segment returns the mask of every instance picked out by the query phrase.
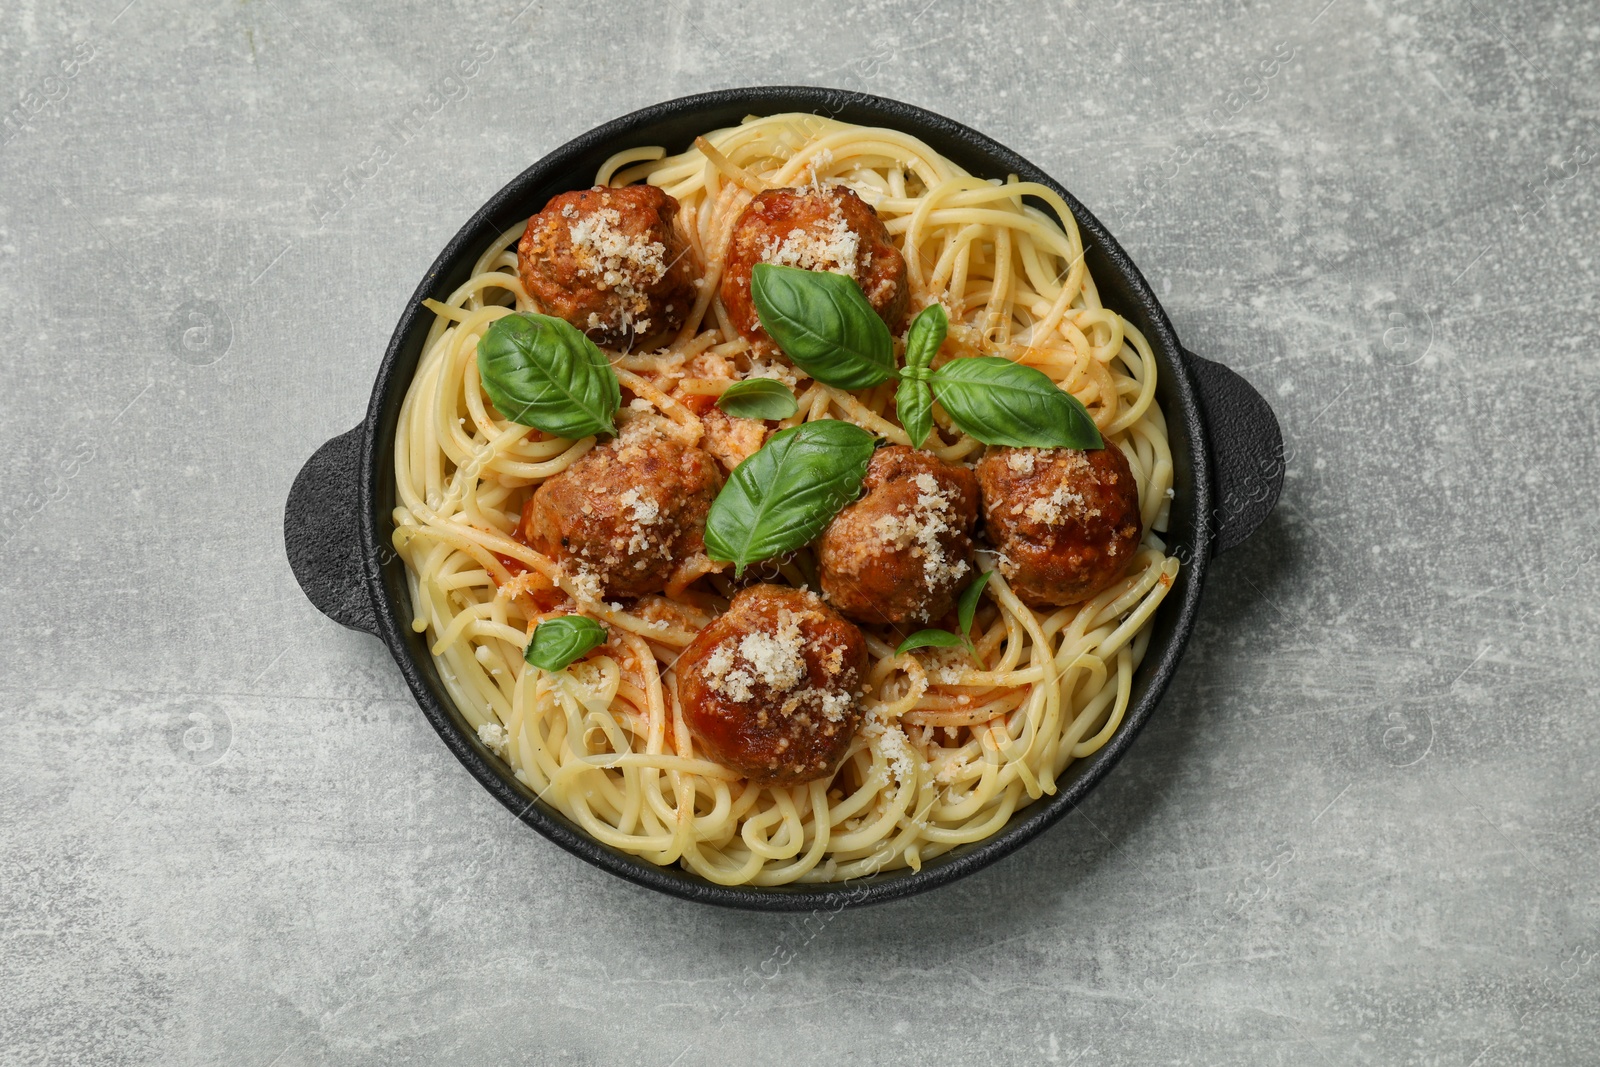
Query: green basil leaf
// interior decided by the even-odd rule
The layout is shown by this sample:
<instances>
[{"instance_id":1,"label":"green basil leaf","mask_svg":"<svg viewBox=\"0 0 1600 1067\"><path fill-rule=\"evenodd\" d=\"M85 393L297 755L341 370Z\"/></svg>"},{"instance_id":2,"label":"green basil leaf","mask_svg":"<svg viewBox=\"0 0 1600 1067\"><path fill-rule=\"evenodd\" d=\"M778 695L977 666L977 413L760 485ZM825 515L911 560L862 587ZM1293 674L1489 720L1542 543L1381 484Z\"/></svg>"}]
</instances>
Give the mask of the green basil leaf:
<instances>
[{"instance_id":1,"label":"green basil leaf","mask_svg":"<svg viewBox=\"0 0 1600 1067\"><path fill-rule=\"evenodd\" d=\"M744 418L780 420L794 415L798 410L798 403L792 391L781 382L770 378L750 378L735 383L727 388L716 401L716 406L731 416Z\"/></svg>"},{"instance_id":2,"label":"green basil leaf","mask_svg":"<svg viewBox=\"0 0 1600 1067\"><path fill-rule=\"evenodd\" d=\"M538 429L561 438L576 439L595 434L615 434L614 415L620 405L620 387L616 373L598 347L574 327L560 318L523 312L503 317L494 322L479 341L477 352L478 373L485 391L499 412L513 422Z\"/></svg>"},{"instance_id":3,"label":"green basil leaf","mask_svg":"<svg viewBox=\"0 0 1600 1067\"><path fill-rule=\"evenodd\" d=\"M984 444L1023 447L1065 447L1086 450L1104 448L1104 443L1085 407L1038 370L998 357L976 357L951 360L934 373L930 380L934 395L959 428Z\"/></svg>"},{"instance_id":4,"label":"green basil leaf","mask_svg":"<svg viewBox=\"0 0 1600 1067\"><path fill-rule=\"evenodd\" d=\"M948 333L948 316L940 304L931 304L915 317L906 335L905 375L913 377L923 378Z\"/></svg>"},{"instance_id":5,"label":"green basil leaf","mask_svg":"<svg viewBox=\"0 0 1600 1067\"><path fill-rule=\"evenodd\" d=\"M926 382L929 376L928 370L947 333L949 320L942 306L933 303L915 317L906 335L906 356L902 380L896 392L896 405L898 417L914 448L921 448L932 428L932 396Z\"/></svg>"},{"instance_id":6,"label":"green basil leaf","mask_svg":"<svg viewBox=\"0 0 1600 1067\"><path fill-rule=\"evenodd\" d=\"M712 559L735 562L737 575L748 565L800 547L817 536L837 512L856 498L877 442L873 435L851 423L825 418L779 432L735 469L709 509L704 537L707 553Z\"/></svg>"},{"instance_id":7,"label":"green basil leaf","mask_svg":"<svg viewBox=\"0 0 1600 1067\"><path fill-rule=\"evenodd\" d=\"M525 651L525 661L531 665L552 672L561 670L606 640L608 631L597 621L582 615L565 615L542 621L536 628L534 634Z\"/></svg>"},{"instance_id":8,"label":"green basil leaf","mask_svg":"<svg viewBox=\"0 0 1600 1067\"><path fill-rule=\"evenodd\" d=\"M965 637L970 638L970 632L974 622L975 614L985 588L992 572L980 572L961 594L958 601L958 621L960 633Z\"/></svg>"},{"instance_id":9,"label":"green basil leaf","mask_svg":"<svg viewBox=\"0 0 1600 1067\"><path fill-rule=\"evenodd\" d=\"M851 391L876 385L894 376L893 346L888 328L874 310L853 278L839 274L761 263L752 269L751 292L761 325L794 363L818 381Z\"/></svg>"},{"instance_id":10,"label":"green basil leaf","mask_svg":"<svg viewBox=\"0 0 1600 1067\"><path fill-rule=\"evenodd\" d=\"M896 405L898 417L909 438L912 448L921 448L932 429L932 396L927 382L907 376L901 380L896 391Z\"/></svg>"},{"instance_id":11,"label":"green basil leaf","mask_svg":"<svg viewBox=\"0 0 1600 1067\"><path fill-rule=\"evenodd\" d=\"M904 639L896 650L896 655L920 648L934 647L939 648L949 648L962 646L964 642L960 636L941 629L926 629L916 632Z\"/></svg>"}]
</instances>

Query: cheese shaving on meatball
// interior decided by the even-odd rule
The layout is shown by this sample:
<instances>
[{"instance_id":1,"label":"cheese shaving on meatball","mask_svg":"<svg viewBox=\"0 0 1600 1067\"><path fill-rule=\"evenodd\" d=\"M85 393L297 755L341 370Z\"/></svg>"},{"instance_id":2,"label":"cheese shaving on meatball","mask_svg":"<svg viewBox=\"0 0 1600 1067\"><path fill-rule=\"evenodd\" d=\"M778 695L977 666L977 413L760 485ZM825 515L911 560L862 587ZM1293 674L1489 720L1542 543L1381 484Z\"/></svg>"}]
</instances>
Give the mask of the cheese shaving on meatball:
<instances>
[{"instance_id":1,"label":"cheese shaving on meatball","mask_svg":"<svg viewBox=\"0 0 1600 1067\"><path fill-rule=\"evenodd\" d=\"M1059 485L1048 497L1032 500L1026 507L1024 513L1029 520L1047 525L1062 525L1072 513L1082 508L1085 502L1081 494L1064 485Z\"/></svg>"},{"instance_id":2,"label":"cheese shaving on meatball","mask_svg":"<svg viewBox=\"0 0 1600 1067\"><path fill-rule=\"evenodd\" d=\"M756 631L723 641L707 656L702 665L709 689L739 703L755 699L757 685L763 686L771 697L789 695L780 712L790 716L806 706L815 707L827 721L836 723L844 721L856 701L851 692L804 686L807 675L805 640L801 630L802 615L785 609L779 613L776 632ZM835 646L823 655L823 667L831 675L841 674L843 650Z\"/></svg>"},{"instance_id":3,"label":"cheese shaving on meatball","mask_svg":"<svg viewBox=\"0 0 1600 1067\"><path fill-rule=\"evenodd\" d=\"M1086 499L1065 481L1068 476L1081 475L1091 467L1082 452L1067 450L1062 453L1065 470L1061 472L1062 482L1046 497L1033 499L1024 507L1020 504L1012 506L1012 514L1022 513L1029 521L1052 526L1061 525L1080 515L1099 516L1099 508L1085 511ZM1018 452L1007 456L1007 465L1014 471L1020 470L1016 463ZM1033 456L1029 453L1028 470L1022 473L1032 472Z\"/></svg>"},{"instance_id":4,"label":"cheese shaving on meatball","mask_svg":"<svg viewBox=\"0 0 1600 1067\"><path fill-rule=\"evenodd\" d=\"M757 631L742 637L739 646L740 654L750 663L758 679L774 692L783 692L793 688L806 672L799 618L792 611L780 612L778 631L774 634Z\"/></svg>"},{"instance_id":5,"label":"cheese shaving on meatball","mask_svg":"<svg viewBox=\"0 0 1600 1067\"><path fill-rule=\"evenodd\" d=\"M820 697L821 710L825 718L832 722L841 722L849 711L853 703L853 697L848 693L842 693L821 692Z\"/></svg>"},{"instance_id":6,"label":"cheese shaving on meatball","mask_svg":"<svg viewBox=\"0 0 1600 1067\"><path fill-rule=\"evenodd\" d=\"M1019 450L1009 453L1006 458L1007 465L1011 471L1022 474L1032 474L1035 468L1036 454L1031 450Z\"/></svg>"},{"instance_id":7,"label":"cheese shaving on meatball","mask_svg":"<svg viewBox=\"0 0 1600 1067\"><path fill-rule=\"evenodd\" d=\"M562 571L572 587L573 592L581 599L597 603L601 601L603 593L603 585L600 574L594 571L578 560L569 560L562 566Z\"/></svg>"},{"instance_id":8,"label":"cheese shaving on meatball","mask_svg":"<svg viewBox=\"0 0 1600 1067\"><path fill-rule=\"evenodd\" d=\"M860 240L858 236L835 204L826 227L813 230L794 228L780 241L777 237L770 238L762 252L763 261L771 264L798 267L803 269L836 273L852 276L856 274Z\"/></svg>"},{"instance_id":9,"label":"cheese shaving on meatball","mask_svg":"<svg viewBox=\"0 0 1600 1067\"><path fill-rule=\"evenodd\" d=\"M800 617L786 609L779 615L777 632L773 633L757 631L745 635L735 644L731 639L720 644L706 659L705 667L711 689L739 702L751 700L756 683L764 684L772 694L784 693L794 688L805 675L804 644L800 628ZM735 652L749 667L735 667Z\"/></svg>"},{"instance_id":10,"label":"cheese shaving on meatball","mask_svg":"<svg viewBox=\"0 0 1600 1067\"><path fill-rule=\"evenodd\" d=\"M649 330L649 318L636 318L649 304L647 290L661 281L670 266L665 260L666 246L620 230L621 216L615 208L600 208L568 225L572 251L582 273L594 279L598 288L614 290L622 299L621 325L632 327L636 333ZM599 328L608 324L600 321L598 314L590 313L589 328Z\"/></svg>"},{"instance_id":11,"label":"cheese shaving on meatball","mask_svg":"<svg viewBox=\"0 0 1600 1067\"><path fill-rule=\"evenodd\" d=\"M628 552L639 553L651 548L651 539L646 529L657 523L662 515L660 506L657 502L641 495L636 487L621 494L617 499L619 504L630 510L627 518L635 528L628 545ZM642 560L637 566L642 570L645 564Z\"/></svg>"},{"instance_id":12,"label":"cheese shaving on meatball","mask_svg":"<svg viewBox=\"0 0 1600 1067\"><path fill-rule=\"evenodd\" d=\"M618 503L631 509L630 520L643 526L656 522L660 515L660 507L656 502L640 495L639 489L635 488L626 491L618 497Z\"/></svg>"},{"instance_id":13,"label":"cheese shaving on meatball","mask_svg":"<svg viewBox=\"0 0 1600 1067\"><path fill-rule=\"evenodd\" d=\"M969 564L964 560L949 561L940 539L955 531L950 519L954 516L952 494L941 487L934 475L924 472L916 475L914 482L919 492L910 514L892 514L879 519L873 526L898 549L914 543L914 552L922 558L924 578L933 586L959 580L969 571Z\"/></svg>"},{"instance_id":14,"label":"cheese shaving on meatball","mask_svg":"<svg viewBox=\"0 0 1600 1067\"><path fill-rule=\"evenodd\" d=\"M733 667L735 652L731 642L723 642L708 655L704 663L704 668L709 680L709 687L715 692L725 693L732 696L729 686L728 676ZM734 699L748 699L749 694L747 677L741 673L739 683L743 688L745 695Z\"/></svg>"},{"instance_id":15,"label":"cheese shaving on meatball","mask_svg":"<svg viewBox=\"0 0 1600 1067\"><path fill-rule=\"evenodd\" d=\"M949 508L950 496L943 491L936 478L926 471L916 474L914 481L919 490L917 507L941 511Z\"/></svg>"}]
</instances>

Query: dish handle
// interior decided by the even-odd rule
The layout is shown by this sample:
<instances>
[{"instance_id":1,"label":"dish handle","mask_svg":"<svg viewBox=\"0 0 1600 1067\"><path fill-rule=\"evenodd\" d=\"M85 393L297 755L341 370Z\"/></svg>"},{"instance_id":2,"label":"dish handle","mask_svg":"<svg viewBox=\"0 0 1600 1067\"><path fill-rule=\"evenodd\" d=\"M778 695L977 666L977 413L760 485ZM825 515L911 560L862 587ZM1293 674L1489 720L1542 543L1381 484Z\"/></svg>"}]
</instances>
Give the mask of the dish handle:
<instances>
[{"instance_id":1,"label":"dish handle","mask_svg":"<svg viewBox=\"0 0 1600 1067\"><path fill-rule=\"evenodd\" d=\"M1269 516L1281 493L1287 463L1281 430L1273 411L1261 394L1242 377L1224 365L1199 357L1184 348L1184 358L1198 386L1216 478L1213 509L1207 520L1211 529L1214 553L1225 552L1246 540Z\"/></svg>"},{"instance_id":2,"label":"dish handle","mask_svg":"<svg viewBox=\"0 0 1600 1067\"><path fill-rule=\"evenodd\" d=\"M288 560L298 584L312 604L331 619L351 629L375 635L378 631L374 610L364 581L357 498L361 475L360 460L363 426L359 426L324 443L304 464L292 485L285 508L284 535Z\"/></svg>"}]
</instances>

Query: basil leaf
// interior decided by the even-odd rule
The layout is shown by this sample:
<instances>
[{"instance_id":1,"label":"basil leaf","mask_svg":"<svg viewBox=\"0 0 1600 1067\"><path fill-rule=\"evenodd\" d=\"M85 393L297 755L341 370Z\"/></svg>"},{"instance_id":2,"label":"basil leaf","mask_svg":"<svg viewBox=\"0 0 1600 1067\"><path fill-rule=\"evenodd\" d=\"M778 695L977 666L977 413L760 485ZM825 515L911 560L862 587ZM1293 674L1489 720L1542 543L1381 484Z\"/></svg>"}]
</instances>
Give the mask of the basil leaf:
<instances>
[{"instance_id":1,"label":"basil leaf","mask_svg":"<svg viewBox=\"0 0 1600 1067\"><path fill-rule=\"evenodd\" d=\"M923 378L940 348L948 332L948 318L941 304L932 304L917 315L908 330L906 337L905 374L911 377Z\"/></svg>"},{"instance_id":2,"label":"basil leaf","mask_svg":"<svg viewBox=\"0 0 1600 1067\"><path fill-rule=\"evenodd\" d=\"M525 661L531 665L552 672L561 670L606 640L607 630L596 620L582 615L565 615L542 621L536 628L534 634L525 651Z\"/></svg>"},{"instance_id":3,"label":"basil leaf","mask_svg":"<svg viewBox=\"0 0 1600 1067\"><path fill-rule=\"evenodd\" d=\"M906 335L906 356L902 380L896 392L897 415L914 448L922 447L932 427L932 397L927 384L929 366L947 334L948 318L942 306L933 303L915 317Z\"/></svg>"},{"instance_id":4,"label":"basil leaf","mask_svg":"<svg viewBox=\"0 0 1600 1067\"><path fill-rule=\"evenodd\" d=\"M753 267L750 290L762 327L794 363L818 381L852 391L876 385L894 376L893 346L888 328L874 310L853 278L840 274L762 263Z\"/></svg>"},{"instance_id":5,"label":"basil leaf","mask_svg":"<svg viewBox=\"0 0 1600 1067\"><path fill-rule=\"evenodd\" d=\"M970 632L974 622L975 614L985 588L992 572L981 572L961 594L958 601L958 621L960 633L970 639Z\"/></svg>"},{"instance_id":6,"label":"basil leaf","mask_svg":"<svg viewBox=\"0 0 1600 1067\"><path fill-rule=\"evenodd\" d=\"M798 410L798 403L792 391L779 381L769 378L752 378L737 382L727 388L716 401L716 406L731 416L744 418L780 420L794 415Z\"/></svg>"},{"instance_id":7,"label":"basil leaf","mask_svg":"<svg viewBox=\"0 0 1600 1067\"><path fill-rule=\"evenodd\" d=\"M896 655L920 648L934 647L939 648L959 647L965 643L961 637L941 629L925 629L912 634L903 640L896 650Z\"/></svg>"},{"instance_id":8,"label":"basil leaf","mask_svg":"<svg viewBox=\"0 0 1600 1067\"><path fill-rule=\"evenodd\" d=\"M484 389L498 411L509 420L568 440L596 434L615 434L614 415L620 405L620 386L615 372L598 347L574 327L560 318L530 313L506 315L490 325L477 346L478 373Z\"/></svg>"},{"instance_id":9,"label":"basil leaf","mask_svg":"<svg viewBox=\"0 0 1600 1067\"><path fill-rule=\"evenodd\" d=\"M816 537L837 512L856 498L877 441L870 433L848 422L824 418L779 432L735 469L709 509L704 536L707 553L712 559L735 562L737 576L749 565L797 548Z\"/></svg>"},{"instance_id":10,"label":"basil leaf","mask_svg":"<svg viewBox=\"0 0 1600 1067\"><path fill-rule=\"evenodd\" d=\"M915 649L928 647L947 648L963 646L972 647L968 636L982 592L988 581L990 572L981 572L978 578L974 579L961 594L958 607L959 635L940 629L925 629L909 635L896 649L896 656Z\"/></svg>"},{"instance_id":11,"label":"basil leaf","mask_svg":"<svg viewBox=\"0 0 1600 1067\"><path fill-rule=\"evenodd\" d=\"M935 397L959 428L984 444L1020 447L1064 447L1088 450L1105 447L1103 440L1084 406L1040 371L999 357L975 357L952 360L933 373L930 382Z\"/></svg>"},{"instance_id":12,"label":"basil leaf","mask_svg":"<svg viewBox=\"0 0 1600 1067\"><path fill-rule=\"evenodd\" d=\"M908 376L902 379L897 388L895 399L898 417L909 438L912 448L921 448L932 429L932 396L928 383Z\"/></svg>"}]
</instances>

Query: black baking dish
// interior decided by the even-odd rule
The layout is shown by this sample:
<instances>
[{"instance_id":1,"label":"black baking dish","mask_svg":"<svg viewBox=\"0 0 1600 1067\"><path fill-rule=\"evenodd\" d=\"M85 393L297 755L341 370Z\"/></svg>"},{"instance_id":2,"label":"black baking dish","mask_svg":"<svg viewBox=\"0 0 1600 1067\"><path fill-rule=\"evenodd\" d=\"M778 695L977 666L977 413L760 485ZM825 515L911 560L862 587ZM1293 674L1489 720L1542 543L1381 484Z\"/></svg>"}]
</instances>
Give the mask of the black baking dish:
<instances>
[{"instance_id":1,"label":"black baking dish","mask_svg":"<svg viewBox=\"0 0 1600 1067\"><path fill-rule=\"evenodd\" d=\"M1152 714L1193 629L1204 576L1212 555L1238 544L1266 518L1279 494L1283 475L1280 431L1269 406L1244 380L1226 368L1185 351L1144 277L1097 219L1053 179L1015 153L968 127L904 103L854 92L808 87L768 87L717 91L668 101L610 121L548 154L495 194L450 241L405 305L377 376L366 417L360 425L322 445L301 469L286 503L285 536L292 571L314 606L345 626L377 636L387 645L422 710L448 747L480 783L527 824L567 850L634 883L679 897L724 906L770 910L832 909L899 898L951 882L1012 852L1070 812L1121 758ZM699 133L736 124L749 114L814 112L857 124L893 127L915 136L975 175L996 179L1010 174L1054 188L1070 205L1082 232L1089 267L1104 303L1132 321L1148 338L1158 362L1158 397L1167 417L1175 471L1169 540L1184 566L1155 619L1155 629L1122 725L1102 750L1071 765L1054 794L1020 810L998 834L926 862L918 873L903 869L849 882L767 888L718 886L678 868L663 868L601 844L535 797L467 726L439 683L424 635L414 634L402 563L390 546L393 441L399 409L433 315L421 305L425 298L444 298L467 278L480 252L503 231L537 211L555 193L590 185L599 164L618 150L650 144L681 152Z\"/></svg>"}]
</instances>

